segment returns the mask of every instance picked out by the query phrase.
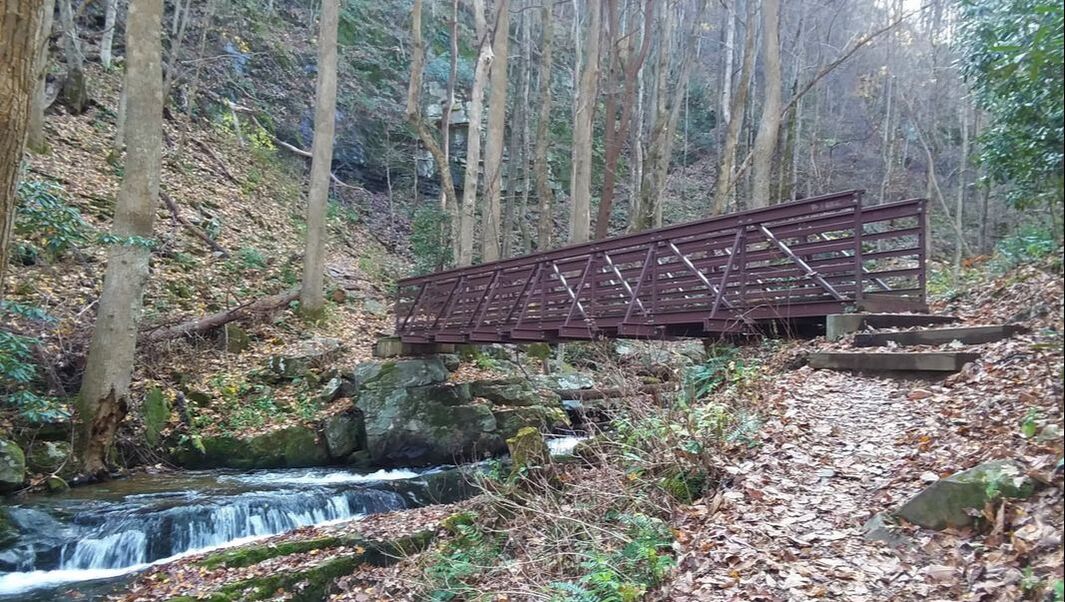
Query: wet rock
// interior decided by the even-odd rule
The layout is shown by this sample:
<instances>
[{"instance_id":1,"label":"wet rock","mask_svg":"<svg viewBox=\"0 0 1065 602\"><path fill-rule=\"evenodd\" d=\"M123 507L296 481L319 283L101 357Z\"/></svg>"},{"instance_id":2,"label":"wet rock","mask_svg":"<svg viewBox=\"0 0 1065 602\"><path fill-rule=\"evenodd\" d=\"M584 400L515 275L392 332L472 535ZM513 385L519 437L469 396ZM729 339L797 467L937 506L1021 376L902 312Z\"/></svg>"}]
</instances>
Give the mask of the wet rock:
<instances>
[{"instance_id":1,"label":"wet rock","mask_svg":"<svg viewBox=\"0 0 1065 602\"><path fill-rule=\"evenodd\" d=\"M74 465L71 459L72 447L70 443L65 441L37 441L30 447L26 456L26 466L31 472L45 474L57 473L68 477L74 474Z\"/></svg>"},{"instance_id":2,"label":"wet rock","mask_svg":"<svg viewBox=\"0 0 1065 602\"><path fill-rule=\"evenodd\" d=\"M50 493L57 493L68 490L70 487L68 483L63 478L56 475L50 475L45 481L46 487Z\"/></svg>"},{"instance_id":3,"label":"wet rock","mask_svg":"<svg viewBox=\"0 0 1065 602\"><path fill-rule=\"evenodd\" d=\"M26 466L25 456L21 448L11 440L0 439L0 493L20 488L25 478Z\"/></svg>"},{"instance_id":4,"label":"wet rock","mask_svg":"<svg viewBox=\"0 0 1065 602\"><path fill-rule=\"evenodd\" d=\"M160 388L156 387L148 391L143 401L142 411L145 439L149 445L154 446L159 443L162 431L170 420L171 412L171 405Z\"/></svg>"},{"instance_id":5,"label":"wet rock","mask_svg":"<svg viewBox=\"0 0 1065 602\"><path fill-rule=\"evenodd\" d=\"M200 450L191 445L180 448L174 454L175 463L188 468L202 468L225 467L243 469L322 466L329 463L330 457L324 441L319 441L315 430L300 424L256 435L241 437L230 435L205 435L200 438L202 446Z\"/></svg>"},{"instance_id":6,"label":"wet rock","mask_svg":"<svg viewBox=\"0 0 1065 602\"><path fill-rule=\"evenodd\" d=\"M280 354L270 357L267 363L268 370L279 380L290 380L306 375L310 370L324 368L339 355L341 348L341 343L339 339L324 337L318 337L297 343Z\"/></svg>"},{"instance_id":7,"label":"wet rock","mask_svg":"<svg viewBox=\"0 0 1065 602\"><path fill-rule=\"evenodd\" d=\"M356 410L334 415L327 418L323 421L323 434L328 452L333 459L340 460L344 459L363 446L363 427L362 416Z\"/></svg>"},{"instance_id":8,"label":"wet rock","mask_svg":"<svg viewBox=\"0 0 1065 602\"><path fill-rule=\"evenodd\" d=\"M933 483L901 506L893 515L929 529L960 528L972 524L971 510L979 511L989 502L1002 498L1027 498L1034 492L1035 482L1026 475L1022 466L1012 461L1000 460L984 463Z\"/></svg>"}]
</instances>

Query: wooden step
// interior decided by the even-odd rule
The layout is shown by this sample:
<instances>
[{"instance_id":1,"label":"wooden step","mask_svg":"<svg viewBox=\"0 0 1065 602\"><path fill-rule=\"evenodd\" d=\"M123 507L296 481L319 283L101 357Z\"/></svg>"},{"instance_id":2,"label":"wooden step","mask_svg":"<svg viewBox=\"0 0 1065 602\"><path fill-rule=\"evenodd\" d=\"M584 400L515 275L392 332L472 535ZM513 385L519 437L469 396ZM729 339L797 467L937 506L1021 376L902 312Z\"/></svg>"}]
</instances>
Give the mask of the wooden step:
<instances>
[{"instance_id":1,"label":"wooden step","mask_svg":"<svg viewBox=\"0 0 1065 602\"><path fill-rule=\"evenodd\" d=\"M927 304L920 299L884 293L864 293L863 298L855 304L861 312L877 313L888 312L908 312L927 313L929 309Z\"/></svg>"},{"instance_id":2,"label":"wooden step","mask_svg":"<svg viewBox=\"0 0 1065 602\"><path fill-rule=\"evenodd\" d=\"M977 360L980 354L968 352L917 352L895 353L861 352L827 352L811 354L808 358L809 365L814 368L840 370L871 371L958 372L966 363Z\"/></svg>"},{"instance_id":3,"label":"wooden step","mask_svg":"<svg viewBox=\"0 0 1065 602\"><path fill-rule=\"evenodd\" d=\"M826 337L830 340L838 340L849 334L867 329L886 328L904 328L922 326L929 326L953 323L959 321L956 316L930 314L888 313L851 313L849 314L834 314L826 316Z\"/></svg>"},{"instance_id":4,"label":"wooden step","mask_svg":"<svg viewBox=\"0 0 1065 602\"><path fill-rule=\"evenodd\" d=\"M994 325L990 326L946 328L897 332L873 333L859 333L854 335L854 346L859 347L874 347L885 346L892 342L900 346L933 345L949 344L954 341L958 341L963 344L970 345L994 342L1008 338L1015 334L1024 332L1028 330L1019 325Z\"/></svg>"}]
</instances>

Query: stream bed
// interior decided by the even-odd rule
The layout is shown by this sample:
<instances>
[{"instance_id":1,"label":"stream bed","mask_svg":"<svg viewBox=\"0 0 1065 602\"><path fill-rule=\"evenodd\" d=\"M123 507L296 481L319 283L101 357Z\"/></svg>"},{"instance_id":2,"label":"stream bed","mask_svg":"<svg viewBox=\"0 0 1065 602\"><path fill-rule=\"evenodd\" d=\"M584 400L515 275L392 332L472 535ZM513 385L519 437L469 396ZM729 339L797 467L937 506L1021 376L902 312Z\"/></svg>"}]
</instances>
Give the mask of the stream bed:
<instances>
[{"instance_id":1,"label":"stream bed","mask_svg":"<svg viewBox=\"0 0 1065 602\"><path fill-rule=\"evenodd\" d=\"M74 587L88 600L105 591L127 576L152 564L290 531L300 527L354 519L368 514L454 501L468 495L466 481L460 468L444 467L425 470L398 469L360 472L338 468L288 469L237 472L224 470L146 474L78 488L58 495L33 497L7 507L8 520L19 533L16 542L0 552L0 600L67 600L63 592Z\"/></svg>"}]
</instances>

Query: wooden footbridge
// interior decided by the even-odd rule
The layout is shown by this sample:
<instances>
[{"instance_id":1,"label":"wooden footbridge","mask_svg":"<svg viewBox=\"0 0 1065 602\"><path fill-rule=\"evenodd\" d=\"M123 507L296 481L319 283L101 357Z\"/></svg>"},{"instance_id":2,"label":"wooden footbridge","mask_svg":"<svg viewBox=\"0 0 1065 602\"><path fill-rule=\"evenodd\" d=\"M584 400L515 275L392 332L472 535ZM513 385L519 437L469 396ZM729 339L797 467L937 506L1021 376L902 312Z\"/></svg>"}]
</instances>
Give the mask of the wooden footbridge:
<instances>
[{"instance_id":1,"label":"wooden footbridge","mask_svg":"<svg viewBox=\"0 0 1065 602\"><path fill-rule=\"evenodd\" d=\"M864 207L861 191L852 190L518 257L401 280L398 284L395 334L407 343L517 342L622 338L711 337L786 328L809 328L824 324L824 316L862 309L873 311L920 311L925 310L926 200L918 199Z\"/></svg>"}]
</instances>

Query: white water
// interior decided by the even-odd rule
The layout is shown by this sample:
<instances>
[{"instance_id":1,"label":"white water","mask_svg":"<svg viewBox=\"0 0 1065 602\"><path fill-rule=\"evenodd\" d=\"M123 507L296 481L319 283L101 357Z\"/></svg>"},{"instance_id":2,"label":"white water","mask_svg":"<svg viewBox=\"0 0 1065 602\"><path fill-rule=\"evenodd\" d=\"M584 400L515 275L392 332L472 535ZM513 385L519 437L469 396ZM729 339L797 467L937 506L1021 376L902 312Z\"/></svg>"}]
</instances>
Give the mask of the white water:
<instances>
[{"instance_id":1,"label":"white water","mask_svg":"<svg viewBox=\"0 0 1065 602\"><path fill-rule=\"evenodd\" d=\"M116 502L93 500L65 500L28 507L11 507L9 513L22 533L14 548L1 554L0 560L17 569L0 573L0 597L51 586L113 578L185 556L255 540L303 527L356 519L368 514L407 507L408 503L397 491L364 486L375 483L385 488L387 482L420 477L428 473L408 470L383 470L368 474L322 469L266 471L211 477L199 491L183 490L127 495Z\"/></svg>"},{"instance_id":2,"label":"white water","mask_svg":"<svg viewBox=\"0 0 1065 602\"><path fill-rule=\"evenodd\" d=\"M550 454L555 456L562 455L568 455L572 454L577 445L588 438L587 436L568 435L564 436L549 438L545 441Z\"/></svg>"}]
</instances>

